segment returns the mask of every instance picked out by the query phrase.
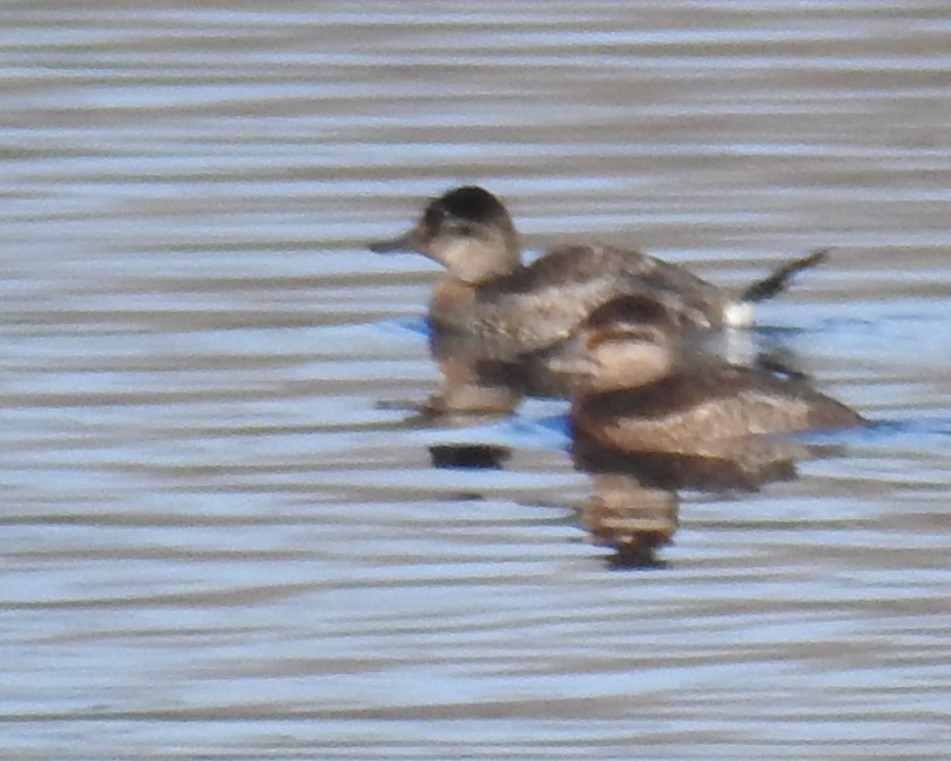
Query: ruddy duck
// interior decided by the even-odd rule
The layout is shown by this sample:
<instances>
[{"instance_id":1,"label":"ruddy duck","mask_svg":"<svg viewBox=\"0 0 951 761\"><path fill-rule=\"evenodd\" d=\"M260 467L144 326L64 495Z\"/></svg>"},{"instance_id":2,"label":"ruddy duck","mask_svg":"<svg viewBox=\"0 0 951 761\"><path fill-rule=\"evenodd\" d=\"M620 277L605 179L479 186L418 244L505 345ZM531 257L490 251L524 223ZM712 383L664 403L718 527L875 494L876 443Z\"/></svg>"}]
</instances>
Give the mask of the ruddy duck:
<instances>
[{"instance_id":1,"label":"ruddy duck","mask_svg":"<svg viewBox=\"0 0 951 761\"><path fill-rule=\"evenodd\" d=\"M572 400L571 414L576 434L612 449L635 452L673 452L714 457L729 456L731 443L758 435L857 426L866 422L863 417L845 405L812 389L803 379L779 376L764 370L731 364L720 360L689 355L685 337L665 309L655 301L638 296L625 296L601 306L587 319L573 342L556 351L550 362L561 363L576 376L578 386Z\"/></svg>"},{"instance_id":2,"label":"ruddy duck","mask_svg":"<svg viewBox=\"0 0 951 761\"><path fill-rule=\"evenodd\" d=\"M683 268L635 251L599 245L573 244L559 246L528 265L522 265L518 233L505 207L494 195L476 185L456 188L429 203L417 224L401 237L371 244L370 249L380 253L400 250L419 252L445 266L447 271L434 290L428 311L435 330L449 330L495 343L501 355L535 351L564 339L598 306L623 294L637 294L643 299L652 299L669 314L673 324L686 328L746 327L752 324L752 304L770 297L781 291L795 273L819 263L827 253L821 250L790 262L736 295L707 282Z\"/></svg>"}]
</instances>

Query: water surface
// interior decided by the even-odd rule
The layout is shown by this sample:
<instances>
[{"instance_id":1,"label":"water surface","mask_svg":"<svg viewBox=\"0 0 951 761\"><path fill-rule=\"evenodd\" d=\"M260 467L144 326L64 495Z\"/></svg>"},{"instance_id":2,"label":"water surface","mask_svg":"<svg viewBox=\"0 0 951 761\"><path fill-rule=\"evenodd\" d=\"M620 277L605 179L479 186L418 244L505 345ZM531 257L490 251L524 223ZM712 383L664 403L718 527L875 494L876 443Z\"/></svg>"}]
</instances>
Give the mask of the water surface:
<instances>
[{"instance_id":1,"label":"water surface","mask_svg":"<svg viewBox=\"0 0 951 761\"><path fill-rule=\"evenodd\" d=\"M951 739L951 573L947 564L951 413L948 229L951 176L951 16L943 3L580 3L300 4L66 3L5 3L0 43L6 109L0 118L2 343L0 369L3 594L0 756L6 759L558 759L581 758L771 759L946 758ZM678 532L655 570L612 571L611 550L593 543L579 512L594 484L571 464L556 402L528 401L511 417L442 425L420 421L411 410L438 388L421 318L435 267L418 257L374 257L364 243L402 229L426 197L471 180L505 196L531 249L581 237L639 245L726 285L744 285L787 257L833 245L833 260L763 310L753 346L792 355L821 389L881 422L870 430L820 438L836 455L800 462L797 477L748 493L681 493ZM433 446L500 446L512 454L499 468L433 468Z\"/></svg>"}]
</instances>

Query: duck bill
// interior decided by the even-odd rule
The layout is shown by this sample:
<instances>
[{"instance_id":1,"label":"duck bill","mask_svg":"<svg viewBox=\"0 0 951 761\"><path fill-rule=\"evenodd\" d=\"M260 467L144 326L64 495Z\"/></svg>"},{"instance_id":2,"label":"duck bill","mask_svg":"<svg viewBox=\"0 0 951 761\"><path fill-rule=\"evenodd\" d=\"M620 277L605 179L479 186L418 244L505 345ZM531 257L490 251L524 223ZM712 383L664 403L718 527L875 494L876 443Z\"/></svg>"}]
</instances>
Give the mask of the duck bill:
<instances>
[{"instance_id":1,"label":"duck bill","mask_svg":"<svg viewBox=\"0 0 951 761\"><path fill-rule=\"evenodd\" d=\"M368 245L369 249L375 253L384 254L396 252L419 252L421 249L421 241L418 229L414 227L405 233L393 239L383 240L372 242Z\"/></svg>"},{"instance_id":2,"label":"duck bill","mask_svg":"<svg viewBox=\"0 0 951 761\"><path fill-rule=\"evenodd\" d=\"M546 359L545 363L549 371L559 375L579 377L586 377L595 376L600 366L593 360L589 358L577 355L569 355L557 354Z\"/></svg>"},{"instance_id":3,"label":"duck bill","mask_svg":"<svg viewBox=\"0 0 951 761\"><path fill-rule=\"evenodd\" d=\"M542 354L544 363L549 371L559 375L572 376L594 376L597 372L600 365L586 353L586 345L582 337L575 335L546 350Z\"/></svg>"}]
</instances>

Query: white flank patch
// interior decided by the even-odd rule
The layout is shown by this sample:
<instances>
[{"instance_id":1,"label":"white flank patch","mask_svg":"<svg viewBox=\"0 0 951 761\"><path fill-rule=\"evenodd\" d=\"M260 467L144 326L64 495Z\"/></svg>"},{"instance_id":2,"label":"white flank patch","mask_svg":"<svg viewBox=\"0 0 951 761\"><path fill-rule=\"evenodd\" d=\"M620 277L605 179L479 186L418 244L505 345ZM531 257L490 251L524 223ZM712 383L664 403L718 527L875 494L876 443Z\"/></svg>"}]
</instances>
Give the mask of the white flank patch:
<instances>
[{"instance_id":1,"label":"white flank patch","mask_svg":"<svg viewBox=\"0 0 951 761\"><path fill-rule=\"evenodd\" d=\"M739 328L747 328L755 325L754 314L754 309L752 304L748 302L732 302L723 310L723 321L725 326Z\"/></svg>"}]
</instances>

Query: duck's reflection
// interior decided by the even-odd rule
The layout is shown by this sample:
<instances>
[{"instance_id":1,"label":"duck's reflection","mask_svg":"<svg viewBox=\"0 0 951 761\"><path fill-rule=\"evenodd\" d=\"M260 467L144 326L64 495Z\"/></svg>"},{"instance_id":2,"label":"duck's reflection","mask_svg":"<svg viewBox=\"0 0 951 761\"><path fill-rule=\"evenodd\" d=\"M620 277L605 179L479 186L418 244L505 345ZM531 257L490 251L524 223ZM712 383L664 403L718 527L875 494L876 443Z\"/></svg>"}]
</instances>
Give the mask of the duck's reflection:
<instances>
[{"instance_id":1,"label":"duck's reflection","mask_svg":"<svg viewBox=\"0 0 951 761\"><path fill-rule=\"evenodd\" d=\"M663 566L656 552L671 540L679 525L680 491L686 489L718 493L753 491L770 482L797 478L796 464L803 459L826 456L838 450L832 446L809 445L803 442L755 436L708 446L693 454L651 451L625 452L603 446L576 431L571 453L575 468L589 475L593 493L578 506L579 522L596 544L612 548L611 566L619 568L643 568ZM433 467L496 470L501 469L512 455L512 449L499 445L475 444L440 444L429 447Z\"/></svg>"},{"instance_id":2,"label":"duck's reflection","mask_svg":"<svg viewBox=\"0 0 951 761\"><path fill-rule=\"evenodd\" d=\"M594 494L580 505L580 522L596 543L613 548L614 554L610 560L612 567L641 568L661 565L656 556L657 549L670 541L678 525L679 495L677 491L645 486L634 473L616 472L593 474Z\"/></svg>"},{"instance_id":3,"label":"duck's reflection","mask_svg":"<svg viewBox=\"0 0 951 761\"><path fill-rule=\"evenodd\" d=\"M526 397L569 398L576 375L571 371L563 371L550 362L551 350L525 353L504 352L496 343L433 325L429 340L430 353L440 373L440 388L425 404L427 410L436 414L508 414L514 411Z\"/></svg>"},{"instance_id":4,"label":"duck's reflection","mask_svg":"<svg viewBox=\"0 0 951 761\"><path fill-rule=\"evenodd\" d=\"M430 337L430 352L440 372L440 388L424 405L425 410L434 415L469 414L508 414L514 411L530 391L525 365L518 357L500 358L489 355L475 342L464 337L434 329Z\"/></svg>"},{"instance_id":5,"label":"duck's reflection","mask_svg":"<svg viewBox=\"0 0 951 761\"><path fill-rule=\"evenodd\" d=\"M618 567L648 567L658 565L656 551L671 540L677 528L680 492L685 489L718 493L756 490L770 482L797 478L796 464L803 459L827 455L835 449L807 444L803 442L755 436L709 444L696 452L622 451L603 446L576 430L572 450L574 466L590 475L594 493L580 505L581 522L596 542L615 549L611 564Z\"/></svg>"},{"instance_id":6,"label":"duck's reflection","mask_svg":"<svg viewBox=\"0 0 951 761\"><path fill-rule=\"evenodd\" d=\"M442 444L429 446L430 458L434 468L458 468L496 470L501 469L512 453L510 448L498 445L470 444Z\"/></svg>"}]
</instances>

